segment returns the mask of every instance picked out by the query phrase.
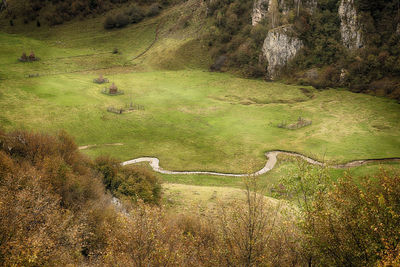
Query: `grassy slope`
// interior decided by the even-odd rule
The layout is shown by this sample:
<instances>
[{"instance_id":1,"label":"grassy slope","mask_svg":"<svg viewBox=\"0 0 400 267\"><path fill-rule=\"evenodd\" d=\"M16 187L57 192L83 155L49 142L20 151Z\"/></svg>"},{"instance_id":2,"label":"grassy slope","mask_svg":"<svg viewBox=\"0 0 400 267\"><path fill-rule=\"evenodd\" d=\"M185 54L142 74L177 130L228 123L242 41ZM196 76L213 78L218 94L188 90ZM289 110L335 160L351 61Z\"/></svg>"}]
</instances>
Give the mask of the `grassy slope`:
<instances>
[{"instance_id":1,"label":"grassy slope","mask_svg":"<svg viewBox=\"0 0 400 267\"><path fill-rule=\"evenodd\" d=\"M207 170L239 172L258 169L266 162L263 153L268 150L283 149L300 152L320 159L324 158L333 161L400 156L400 106L391 100L334 90L320 92L313 91L315 97L310 99L296 86L236 78L229 74L209 73L203 69L210 62L200 44L194 41L192 33L202 26L193 19L193 25L185 28L179 25L178 10L169 10L162 16L120 30L108 31L103 30L100 18L74 22L52 28L16 28L17 34L0 33L1 50L0 57L0 76L2 80L0 86L1 125L8 130L22 128L54 132L61 128L71 133L80 145L95 144L101 145L85 152L92 156L108 153L121 159L129 159L146 155L159 157L164 168L175 170ZM101 71L127 93L123 96L111 97L100 94L101 86L91 83L92 79ZM145 105L145 110L122 115L106 113L107 106L121 107L129 103L131 96L136 104ZM314 120L313 125L294 131L276 128L277 124L284 121L293 122L300 116ZM129 60L153 42L156 26L160 21L163 26L160 31L160 39L146 55L134 61ZM34 63L17 63L16 58L24 51L34 50L42 60ZM30 73L52 74L86 70L107 67L113 67L107 70L53 75L29 79L21 78ZM123 53L117 56L109 53L115 46ZM124 143L124 146L100 146L104 143ZM68 57L88 54L92 55L80 57Z\"/></svg>"},{"instance_id":2,"label":"grassy slope","mask_svg":"<svg viewBox=\"0 0 400 267\"><path fill-rule=\"evenodd\" d=\"M177 213L188 213L186 212L211 215L209 213L219 213L221 205L229 205L233 201L240 200L245 201L246 197L245 191L240 189L225 187L201 186L178 184L165 184L163 190L164 202L171 211ZM273 205L279 203L274 199L266 197L265 202ZM281 205L286 205L285 202L281 202Z\"/></svg>"}]
</instances>

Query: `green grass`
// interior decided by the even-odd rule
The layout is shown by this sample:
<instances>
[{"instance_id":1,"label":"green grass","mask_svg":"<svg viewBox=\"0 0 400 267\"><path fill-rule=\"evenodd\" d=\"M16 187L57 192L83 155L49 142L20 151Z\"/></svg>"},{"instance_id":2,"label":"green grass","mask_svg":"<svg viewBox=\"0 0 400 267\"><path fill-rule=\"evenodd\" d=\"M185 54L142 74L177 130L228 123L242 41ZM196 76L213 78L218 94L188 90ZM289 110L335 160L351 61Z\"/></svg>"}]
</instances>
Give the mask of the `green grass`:
<instances>
[{"instance_id":1,"label":"green grass","mask_svg":"<svg viewBox=\"0 0 400 267\"><path fill-rule=\"evenodd\" d=\"M235 177L226 177L203 175L173 175L157 174L161 179L165 183L180 184L201 186L218 187L243 188L243 179ZM263 175L259 176L259 182L260 186L268 196L272 196L271 190L280 184L281 180L289 175L296 175L300 174L298 171L298 163L296 158L290 157L280 156L277 164L273 170ZM361 181L377 174L382 170L390 171L391 170L400 168L400 163L383 163L379 164L370 164L358 167L343 169L339 169L327 168L332 182L334 182L341 178L352 177L357 181Z\"/></svg>"},{"instance_id":2,"label":"green grass","mask_svg":"<svg viewBox=\"0 0 400 267\"><path fill-rule=\"evenodd\" d=\"M173 23L178 10L171 10L158 17L119 30L105 31L100 18L83 21L74 21L61 26L37 29L30 25L25 28L6 29L0 33L0 107L0 125L7 130L26 129L53 133L63 128L76 138L78 145L98 144L84 152L93 157L106 153L123 161L142 156L155 156L160 158L162 168L170 170L203 170L240 173L260 169L265 163L264 153L269 150L281 149L299 152L321 160L340 162L358 159L400 156L400 105L391 100L338 90L317 91L307 86L314 95L312 99L301 91L302 87L240 78L226 73L211 73L206 70L210 60L202 44L198 42L193 34L200 25L194 24L186 28L178 27ZM103 86L91 82L101 72L121 89L125 91L124 95L111 97L100 93ZM119 115L106 112L108 106L121 107L129 104L131 99L136 104L143 105L145 110ZM176 182L215 185L215 178L198 176L172 177L167 178ZM313 121L312 125L296 130L279 129L278 123L296 121L299 116ZM17 59L24 50L28 52L33 49L42 60L34 63L18 63ZM156 25L162 22L159 41L142 57L134 61L130 60L151 44L154 38ZM221 178L221 186L236 186L237 182L229 178ZM38 73L44 76L36 78L22 78L31 73ZM115 46L123 53L115 55L110 53ZM104 146L111 143L123 143L123 146ZM102 68L107 70L91 71L86 70Z\"/></svg>"},{"instance_id":3,"label":"green grass","mask_svg":"<svg viewBox=\"0 0 400 267\"><path fill-rule=\"evenodd\" d=\"M101 146L84 151L92 156L107 153L122 160L143 156L159 156L163 168L173 170L203 170L244 172L251 162L256 170L265 164L264 151L279 149L296 151L321 159L336 161L346 161L356 159L399 156L399 134L400 109L398 104L386 99L333 90L317 92L312 100L305 99L298 87L237 78L227 74L211 73L200 70L181 70L118 74L111 76L125 95L111 97L100 93L103 86L92 83L93 74L71 74L19 80L7 80L2 83L0 103L3 108L1 117L10 123L4 126L7 130L19 128L35 129L47 132L54 132L60 129L65 129L74 136L80 145L94 144L123 143L120 147ZM297 130L281 129L275 126L280 122L296 120L298 116L313 119L313 125ZM145 110L121 115L106 112L108 106L123 106L129 103L131 96L134 103L145 106ZM247 104L248 94L262 102L269 100L272 104ZM374 128L376 123L385 125L385 130ZM281 105L273 102L288 102ZM306 102L297 102L300 98Z\"/></svg>"},{"instance_id":4,"label":"green grass","mask_svg":"<svg viewBox=\"0 0 400 267\"><path fill-rule=\"evenodd\" d=\"M170 209L170 211L177 213L193 213L210 215L210 213L216 213L220 212L221 205L231 205L233 200L234 201L240 200L244 202L246 198L245 191L239 189L226 187L200 186L180 184L164 184L163 189L163 196L166 207ZM265 200L267 204L276 204L278 203L276 199L266 197ZM281 202L281 205L287 205L287 202ZM239 204L236 201L235 204Z\"/></svg>"}]
</instances>

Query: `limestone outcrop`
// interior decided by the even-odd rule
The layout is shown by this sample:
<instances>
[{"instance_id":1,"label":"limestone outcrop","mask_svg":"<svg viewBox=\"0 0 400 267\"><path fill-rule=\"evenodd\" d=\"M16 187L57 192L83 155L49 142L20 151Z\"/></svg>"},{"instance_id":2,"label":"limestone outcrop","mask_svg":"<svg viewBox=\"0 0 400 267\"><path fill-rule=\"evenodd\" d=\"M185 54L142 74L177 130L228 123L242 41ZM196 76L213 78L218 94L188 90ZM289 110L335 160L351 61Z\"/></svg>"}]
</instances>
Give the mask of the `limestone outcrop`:
<instances>
[{"instance_id":1,"label":"limestone outcrop","mask_svg":"<svg viewBox=\"0 0 400 267\"><path fill-rule=\"evenodd\" d=\"M264 58L267 63L267 77L272 80L278 77L281 70L290 60L294 58L297 54L303 47L303 42L298 38L291 25L285 25L287 26L282 26L269 31L267 36L264 42L262 50L262 54Z\"/></svg>"},{"instance_id":2,"label":"limestone outcrop","mask_svg":"<svg viewBox=\"0 0 400 267\"><path fill-rule=\"evenodd\" d=\"M358 16L359 16L354 3L354 0L341 0L338 13L341 21L340 31L341 31L342 42L345 47L352 50L360 48L364 46L361 24L360 24Z\"/></svg>"}]
</instances>

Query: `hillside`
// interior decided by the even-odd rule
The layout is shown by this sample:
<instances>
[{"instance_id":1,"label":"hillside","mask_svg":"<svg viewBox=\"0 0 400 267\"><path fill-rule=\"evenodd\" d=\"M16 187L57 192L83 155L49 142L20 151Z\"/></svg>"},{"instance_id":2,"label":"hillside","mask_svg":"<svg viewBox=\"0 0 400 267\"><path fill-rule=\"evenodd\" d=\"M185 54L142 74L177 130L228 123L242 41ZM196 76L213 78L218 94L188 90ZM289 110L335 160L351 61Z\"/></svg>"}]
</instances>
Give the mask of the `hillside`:
<instances>
[{"instance_id":1,"label":"hillside","mask_svg":"<svg viewBox=\"0 0 400 267\"><path fill-rule=\"evenodd\" d=\"M363 92L400 99L399 63L399 12L396 1L333 0L278 0L246 0L242 1L212 0L189 1L184 12L176 21L185 27L192 22L191 6L199 6L197 24L208 25L199 30L200 39L207 45L214 62L212 68L220 69L224 67L247 77L264 77L269 80L283 79L320 88L337 87L346 87L355 92ZM15 0L2 3L3 14L9 21L10 25L58 25L77 18L103 16L111 10L114 15L108 15L104 23L111 27L123 27L129 23L140 22L144 17L157 15L161 10L180 3L181 1L164 1L146 0L130 2L126 1L94 1L85 2L72 0L61 2L31 1L19 1ZM117 10L131 10L124 13Z\"/></svg>"}]
</instances>

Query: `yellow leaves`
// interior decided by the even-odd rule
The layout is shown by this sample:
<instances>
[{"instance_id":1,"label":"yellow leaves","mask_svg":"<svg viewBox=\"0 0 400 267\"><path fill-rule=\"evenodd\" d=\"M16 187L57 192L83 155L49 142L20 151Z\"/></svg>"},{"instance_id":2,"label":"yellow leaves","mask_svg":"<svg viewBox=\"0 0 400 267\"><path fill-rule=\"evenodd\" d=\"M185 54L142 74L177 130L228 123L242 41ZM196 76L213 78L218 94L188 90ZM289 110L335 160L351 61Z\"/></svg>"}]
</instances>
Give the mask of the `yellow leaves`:
<instances>
[{"instance_id":1,"label":"yellow leaves","mask_svg":"<svg viewBox=\"0 0 400 267\"><path fill-rule=\"evenodd\" d=\"M381 207L385 206L386 202L384 197L383 194L379 194L377 197L378 201L378 203Z\"/></svg>"}]
</instances>

